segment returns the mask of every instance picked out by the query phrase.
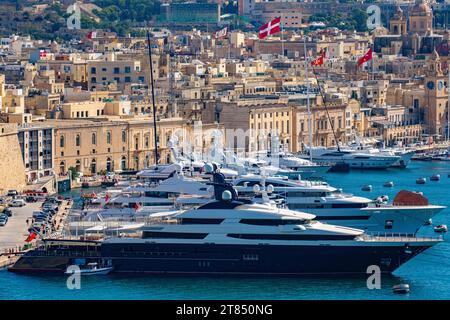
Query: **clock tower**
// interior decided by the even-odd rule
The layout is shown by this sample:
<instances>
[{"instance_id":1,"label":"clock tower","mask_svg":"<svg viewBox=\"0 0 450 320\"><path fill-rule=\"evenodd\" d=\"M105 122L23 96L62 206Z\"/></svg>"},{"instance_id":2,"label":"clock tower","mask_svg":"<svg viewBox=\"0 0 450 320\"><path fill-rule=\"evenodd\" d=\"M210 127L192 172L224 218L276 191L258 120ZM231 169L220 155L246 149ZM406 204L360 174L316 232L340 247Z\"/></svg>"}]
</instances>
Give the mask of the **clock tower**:
<instances>
[{"instance_id":1,"label":"clock tower","mask_svg":"<svg viewBox=\"0 0 450 320\"><path fill-rule=\"evenodd\" d=\"M445 135L446 121L446 113L448 100L447 89L447 77L443 74L439 55L434 49L434 51L428 60L425 71L425 91L424 102L426 106L423 121L428 127L428 134L433 135L438 135L440 139Z\"/></svg>"}]
</instances>

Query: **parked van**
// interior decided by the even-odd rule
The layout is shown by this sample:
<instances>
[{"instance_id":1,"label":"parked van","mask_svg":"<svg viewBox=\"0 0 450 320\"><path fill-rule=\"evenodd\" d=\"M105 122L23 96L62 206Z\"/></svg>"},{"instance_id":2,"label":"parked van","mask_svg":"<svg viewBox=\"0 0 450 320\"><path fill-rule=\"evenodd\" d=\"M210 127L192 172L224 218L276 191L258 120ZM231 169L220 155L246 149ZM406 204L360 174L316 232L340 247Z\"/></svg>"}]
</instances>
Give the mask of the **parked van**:
<instances>
[{"instance_id":1,"label":"parked van","mask_svg":"<svg viewBox=\"0 0 450 320\"><path fill-rule=\"evenodd\" d=\"M21 199L16 199L12 201L10 205L12 207L22 207L26 205L26 204L25 200Z\"/></svg>"}]
</instances>

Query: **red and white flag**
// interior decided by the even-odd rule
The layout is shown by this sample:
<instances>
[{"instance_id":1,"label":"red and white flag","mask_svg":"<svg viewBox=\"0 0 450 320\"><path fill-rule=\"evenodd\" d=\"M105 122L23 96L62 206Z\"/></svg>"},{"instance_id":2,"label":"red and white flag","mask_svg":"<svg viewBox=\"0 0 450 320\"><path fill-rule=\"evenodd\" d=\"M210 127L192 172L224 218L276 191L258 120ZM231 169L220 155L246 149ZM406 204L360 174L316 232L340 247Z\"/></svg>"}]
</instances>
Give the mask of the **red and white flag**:
<instances>
[{"instance_id":1,"label":"red and white flag","mask_svg":"<svg viewBox=\"0 0 450 320\"><path fill-rule=\"evenodd\" d=\"M311 65L314 66L320 66L324 64L324 60L326 56L326 51L324 48L321 53L321 56L318 58L312 61L311 60Z\"/></svg>"},{"instance_id":2,"label":"red and white flag","mask_svg":"<svg viewBox=\"0 0 450 320\"><path fill-rule=\"evenodd\" d=\"M91 31L90 33L89 31L88 38L89 39L93 39L97 38L97 32L93 31Z\"/></svg>"},{"instance_id":3,"label":"red and white flag","mask_svg":"<svg viewBox=\"0 0 450 320\"><path fill-rule=\"evenodd\" d=\"M39 54L40 58L46 57L47 53L45 50L40 50L40 56Z\"/></svg>"},{"instance_id":4,"label":"red and white flag","mask_svg":"<svg viewBox=\"0 0 450 320\"><path fill-rule=\"evenodd\" d=\"M220 30L215 33L215 37L216 39L225 38L227 36L228 32L228 26Z\"/></svg>"},{"instance_id":5,"label":"red and white flag","mask_svg":"<svg viewBox=\"0 0 450 320\"><path fill-rule=\"evenodd\" d=\"M369 48L369 49L366 54L358 59L358 67L365 63L366 62L372 59L373 55L372 54L372 48Z\"/></svg>"},{"instance_id":6,"label":"red and white flag","mask_svg":"<svg viewBox=\"0 0 450 320\"><path fill-rule=\"evenodd\" d=\"M280 32L281 18L282 17L278 17L265 24L259 29L259 39L262 39L268 36L269 35L274 34Z\"/></svg>"}]
</instances>

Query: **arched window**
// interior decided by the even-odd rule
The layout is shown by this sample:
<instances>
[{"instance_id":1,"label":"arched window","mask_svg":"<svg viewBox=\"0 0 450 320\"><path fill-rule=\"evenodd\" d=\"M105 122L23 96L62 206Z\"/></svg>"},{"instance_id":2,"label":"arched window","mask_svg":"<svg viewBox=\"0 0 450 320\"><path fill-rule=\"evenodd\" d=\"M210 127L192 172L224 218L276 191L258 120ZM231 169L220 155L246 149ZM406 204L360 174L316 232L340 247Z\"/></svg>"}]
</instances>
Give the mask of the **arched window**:
<instances>
[{"instance_id":1,"label":"arched window","mask_svg":"<svg viewBox=\"0 0 450 320\"><path fill-rule=\"evenodd\" d=\"M124 155L121 159L121 170L126 170L126 158Z\"/></svg>"},{"instance_id":2,"label":"arched window","mask_svg":"<svg viewBox=\"0 0 450 320\"><path fill-rule=\"evenodd\" d=\"M112 170L112 163L111 158L107 158L106 165L106 170L107 172L111 172Z\"/></svg>"},{"instance_id":3,"label":"arched window","mask_svg":"<svg viewBox=\"0 0 450 320\"><path fill-rule=\"evenodd\" d=\"M96 159L92 159L91 164L91 174L95 174L97 171L96 163Z\"/></svg>"},{"instance_id":4,"label":"arched window","mask_svg":"<svg viewBox=\"0 0 450 320\"><path fill-rule=\"evenodd\" d=\"M139 168L139 159L137 155L134 159L134 170L138 170Z\"/></svg>"},{"instance_id":5,"label":"arched window","mask_svg":"<svg viewBox=\"0 0 450 320\"><path fill-rule=\"evenodd\" d=\"M80 160L76 160L76 165L75 167L77 172L81 172L81 162Z\"/></svg>"},{"instance_id":6,"label":"arched window","mask_svg":"<svg viewBox=\"0 0 450 320\"><path fill-rule=\"evenodd\" d=\"M60 146L61 148L65 147L65 139L64 135L61 135L60 138Z\"/></svg>"},{"instance_id":7,"label":"arched window","mask_svg":"<svg viewBox=\"0 0 450 320\"><path fill-rule=\"evenodd\" d=\"M150 166L150 155L146 155L144 167L147 168Z\"/></svg>"},{"instance_id":8,"label":"arched window","mask_svg":"<svg viewBox=\"0 0 450 320\"><path fill-rule=\"evenodd\" d=\"M124 142L125 144L126 140L126 131L122 131L122 142Z\"/></svg>"},{"instance_id":9,"label":"arched window","mask_svg":"<svg viewBox=\"0 0 450 320\"><path fill-rule=\"evenodd\" d=\"M107 144L111 144L111 132L107 132Z\"/></svg>"},{"instance_id":10,"label":"arched window","mask_svg":"<svg viewBox=\"0 0 450 320\"><path fill-rule=\"evenodd\" d=\"M65 173L66 169L65 171L65 163L66 162L62 161L60 163L60 173L63 173L61 174Z\"/></svg>"},{"instance_id":11,"label":"arched window","mask_svg":"<svg viewBox=\"0 0 450 320\"><path fill-rule=\"evenodd\" d=\"M81 143L81 138L80 134L77 134L75 140L77 148L78 147L80 147Z\"/></svg>"},{"instance_id":12,"label":"arched window","mask_svg":"<svg viewBox=\"0 0 450 320\"><path fill-rule=\"evenodd\" d=\"M96 145L97 142L96 135L95 133L92 133L92 144L95 145Z\"/></svg>"}]
</instances>

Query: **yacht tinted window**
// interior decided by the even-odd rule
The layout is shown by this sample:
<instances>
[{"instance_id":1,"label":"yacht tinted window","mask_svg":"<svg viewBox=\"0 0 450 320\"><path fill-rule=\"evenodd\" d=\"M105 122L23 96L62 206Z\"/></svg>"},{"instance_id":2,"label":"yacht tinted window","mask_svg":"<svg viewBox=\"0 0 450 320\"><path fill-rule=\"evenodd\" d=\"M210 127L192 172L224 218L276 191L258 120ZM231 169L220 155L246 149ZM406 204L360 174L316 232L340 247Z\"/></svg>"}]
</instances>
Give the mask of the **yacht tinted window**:
<instances>
[{"instance_id":1,"label":"yacht tinted window","mask_svg":"<svg viewBox=\"0 0 450 320\"><path fill-rule=\"evenodd\" d=\"M242 219L238 222L243 224L258 225L274 226L283 225L287 225L292 224L296 225L305 224L309 222L308 220L287 219Z\"/></svg>"},{"instance_id":2,"label":"yacht tinted window","mask_svg":"<svg viewBox=\"0 0 450 320\"><path fill-rule=\"evenodd\" d=\"M366 203L334 203L336 204L332 204L332 208L364 208L368 206L368 204Z\"/></svg>"},{"instance_id":3,"label":"yacht tinted window","mask_svg":"<svg viewBox=\"0 0 450 320\"><path fill-rule=\"evenodd\" d=\"M317 235L295 234L227 234L228 237L235 238L245 239L264 240L352 240L356 237L352 235Z\"/></svg>"},{"instance_id":4,"label":"yacht tinted window","mask_svg":"<svg viewBox=\"0 0 450 320\"><path fill-rule=\"evenodd\" d=\"M175 239L203 239L209 234L207 233L191 233L169 232L162 232L144 231L142 237L143 238L154 238Z\"/></svg>"},{"instance_id":5,"label":"yacht tinted window","mask_svg":"<svg viewBox=\"0 0 450 320\"><path fill-rule=\"evenodd\" d=\"M219 224L225 220L223 219L212 219L194 218L183 218L178 221L182 224Z\"/></svg>"},{"instance_id":6,"label":"yacht tinted window","mask_svg":"<svg viewBox=\"0 0 450 320\"><path fill-rule=\"evenodd\" d=\"M168 198L169 194L167 192L153 191L146 191L145 194L146 197L153 197L164 198Z\"/></svg>"}]
</instances>

